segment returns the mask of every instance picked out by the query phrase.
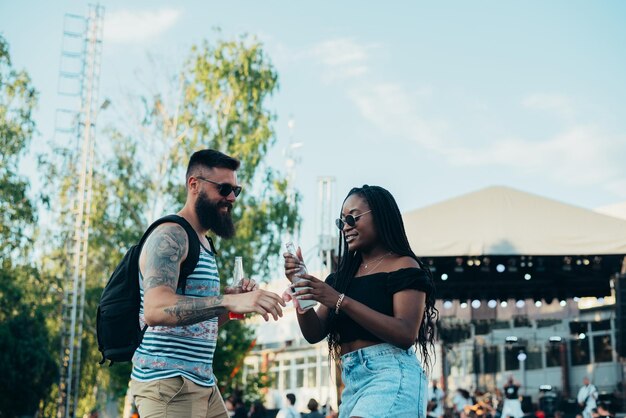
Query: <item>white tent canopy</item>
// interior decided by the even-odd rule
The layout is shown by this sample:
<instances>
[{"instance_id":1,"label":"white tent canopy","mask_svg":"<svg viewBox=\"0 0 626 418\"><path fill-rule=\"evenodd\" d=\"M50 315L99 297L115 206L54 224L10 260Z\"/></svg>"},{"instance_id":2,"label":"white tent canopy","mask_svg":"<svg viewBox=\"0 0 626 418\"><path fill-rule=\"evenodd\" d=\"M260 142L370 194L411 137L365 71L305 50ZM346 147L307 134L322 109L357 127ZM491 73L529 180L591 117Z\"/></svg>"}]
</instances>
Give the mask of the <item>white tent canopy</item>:
<instances>
[{"instance_id":1,"label":"white tent canopy","mask_svg":"<svg viewBox=\"0 0 626 418\"><path fill-rule=\"evenodd\" d=\"M409 241L414 252L421 257L439 257L497 255L591 255L626 254L626 221L617 218L502 186L487 188L406 213L403 217Z\"/></svg>"}]
</instances>

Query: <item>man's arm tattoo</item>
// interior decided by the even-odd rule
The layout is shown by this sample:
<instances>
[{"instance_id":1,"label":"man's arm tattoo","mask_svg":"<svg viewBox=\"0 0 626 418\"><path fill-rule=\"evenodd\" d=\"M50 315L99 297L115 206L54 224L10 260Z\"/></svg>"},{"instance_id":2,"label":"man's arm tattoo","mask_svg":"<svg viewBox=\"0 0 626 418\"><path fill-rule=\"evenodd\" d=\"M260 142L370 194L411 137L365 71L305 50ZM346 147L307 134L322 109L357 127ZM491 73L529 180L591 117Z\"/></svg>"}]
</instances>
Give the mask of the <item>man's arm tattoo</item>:
<instances>
[{"instance_id":1,"label":"man's arm tattoo","mask_svg":"<svg viewBox=\"0 0 626 418\"><path fill-rule=\"evenodd\" d=\"M177 326L189 325L204 321L218 316L227 312L226 308L222 305L223 299L223 295L213 296L215 297L201 298L195 298L179 296L176 305L172 307L165 308L164 312L171 316L176 317L177 322Z\"/></svg>"},{"instance_id":2,"label":"man's arm tattoo","mask_svg":"<svg viewBox=\"0 0 626 418\"><path fill-rule=\"evenodd\" d=\"M166 225L156 229L148 238L145 244L146 257L146 261L144 269L144 290L165 285L176 291L181 259L186 254L188 245L188 239L187 234L183 228L177 224Z\"/></svg>"}]
</instances>

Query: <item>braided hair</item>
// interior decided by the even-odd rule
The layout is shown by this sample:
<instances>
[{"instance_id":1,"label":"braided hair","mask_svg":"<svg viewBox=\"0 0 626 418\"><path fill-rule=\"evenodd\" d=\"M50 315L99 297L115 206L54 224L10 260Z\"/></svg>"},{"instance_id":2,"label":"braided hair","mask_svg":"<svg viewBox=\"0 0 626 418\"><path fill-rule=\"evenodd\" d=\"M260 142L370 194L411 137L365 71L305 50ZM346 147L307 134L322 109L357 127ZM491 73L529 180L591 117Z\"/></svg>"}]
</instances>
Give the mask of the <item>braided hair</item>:
<instances>
[{"instance_id":1,"label":"braided hair","mask_svg":"<svg viewBox=\"0 0 626 418\"><path fill-rule=\"evenodd\" d=\"M389 191L379 186L365 186L351 189L344 201L354 194L363 198L368 204L371 210L378 237L385 249L399 256L408 256L416 260L419 265L426 273L428 279L434 287L432 275L429 269L411 250L400 211L394 198ZM428 350L434 350L434 344L435 328L438 317L438 311L435 307L435 296L433 292L427 294L425 311L416 342L426 370L430 369L432 361ZM349 252L346 240L340 230L338 249L339 261L333 286L339 293L345 293L352 279L355 275L362 261L362 254L357 251ZM331 308L328 324L328 335L329 355L334 358L338 358L340 354L339 336L337 330L337 316Z\"/></svg>"}]
</instances>

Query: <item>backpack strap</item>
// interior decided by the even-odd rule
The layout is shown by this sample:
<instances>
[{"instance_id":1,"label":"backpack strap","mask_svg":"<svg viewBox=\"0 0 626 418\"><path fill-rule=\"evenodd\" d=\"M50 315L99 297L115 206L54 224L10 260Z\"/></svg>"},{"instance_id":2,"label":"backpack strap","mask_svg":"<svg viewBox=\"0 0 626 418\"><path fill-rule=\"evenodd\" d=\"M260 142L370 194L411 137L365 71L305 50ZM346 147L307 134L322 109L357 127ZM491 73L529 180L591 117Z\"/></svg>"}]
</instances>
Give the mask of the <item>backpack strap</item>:
<instances>
[{"instance_id":1,"label":"backpack strap","mask_svg":"<svg viewBox=\"0 0 626 418\"><path fill-rule=\"evenodd\" d=\"M156 227L164 223L176 223L184 228L188 236L189 247L186 259L182 263L177 285L177 289L180 289L184 295L187 277L194 271L199 259L200 249L200 242L196 232L186 219L178 215L173 214L162 217L151 224L144 234L139 244L140 249L142 248L149 235L153 232Z\"/></svg>"}]
</instances>

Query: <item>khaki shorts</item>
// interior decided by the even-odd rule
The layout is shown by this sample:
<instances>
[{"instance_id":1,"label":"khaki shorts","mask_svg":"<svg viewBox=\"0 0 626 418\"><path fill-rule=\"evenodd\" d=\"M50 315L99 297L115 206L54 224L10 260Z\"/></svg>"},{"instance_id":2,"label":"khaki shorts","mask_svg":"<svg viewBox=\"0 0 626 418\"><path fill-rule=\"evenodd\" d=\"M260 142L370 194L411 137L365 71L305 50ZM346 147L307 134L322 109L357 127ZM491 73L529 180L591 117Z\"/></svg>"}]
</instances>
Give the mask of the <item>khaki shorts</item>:
<instances>
[{"instance_id":1,"label":"khaki shorts","mask_svg":"<svg viewBox=\"0 0 626 418\"><path fill-rule=\"evenodd\" d=\"M147 382L142 382L131 380L131 392L141 418L171 417L216 418L229 418L226 408L217 386L208 387L200 386L185 378L180 376Z\"/></svg>"}]
</instances>

